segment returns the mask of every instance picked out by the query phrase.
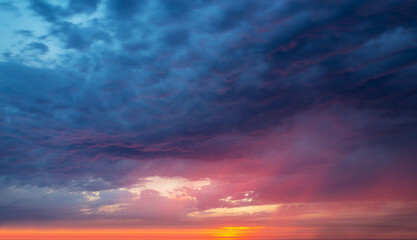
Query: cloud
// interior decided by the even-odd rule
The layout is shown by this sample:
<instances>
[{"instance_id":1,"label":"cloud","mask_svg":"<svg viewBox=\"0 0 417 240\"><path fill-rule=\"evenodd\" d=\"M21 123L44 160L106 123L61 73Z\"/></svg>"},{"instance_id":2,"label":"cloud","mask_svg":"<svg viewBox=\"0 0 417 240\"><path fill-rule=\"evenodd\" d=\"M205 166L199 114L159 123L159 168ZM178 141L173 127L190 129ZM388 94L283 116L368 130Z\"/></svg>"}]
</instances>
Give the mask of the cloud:
<instances>
[{"instance_id":1,"label":"cloud","mask_svg":"<svg viewBox=\"0 0 417 240\"><path fill-rule=\"evenodd\" d=\"M68 218L91 219L119 216L124 219L148 219L158 223L172 220L188 222L187 216L222 209L226 212L234 209L294 203L376 201L415 201L416 195L413 186L417 181L415 176L416 104L416 10L415 3L404 1L348 1L336 4L328 0L320 4L297 1L245 1L241 3L214 1L71 1L63 3L36 0L19 9L24 19L42 21L46 25L26 24L13 30L19 50L9 49L0 65L0 173L4 180L1 184L4 188L11 184L34 194L27 200L11 189L4 191L20 200L6 202L1 206L17 212L15 219L22 219L26 212L34 219L53 219L72 211L78 212ZM65 190L62 196L52 197L45 193L47 205L36 205L36 192ZM150 180L166 185L164 179L181 184L177 189L149 186L140 181ZM55 213L45 214L47 206L59 208L60 197L72 200ZM187 184L209 178L211 183L192 188ZM127 190L139 186L137 194ZM13 218L13 212L8 210L5 216Z\"/></svg>"},{"instance_id":2,"label":"cloud","mask_svg":"<svg viewBox=\"0 0 417 240\"><path fill-rule=\"evenodd\" d=\"M36 12L36 13L47 21L50 22L54 22L58 21L61 17L66 15L66 12L59 6L55 6L46 2L42 0L36 0L31 2L31 9Z\"/></svg>"},{"instance_id":3,"label":"cloud","mask_svg":"<svg viewBox=\"0 0 417 240\"><path fill-rule=\"evenodd\" d=\"M68 9L70 12L77 13L93 13L97 8L100 2L100 0L89 0L85 1L79 0L70 0L68 7Z\"/></svg>"},{"instance_id":4,"label":"cloud","mask_svg":"<svg viewBox=\"0 0 417 240\"><path fill-rule=\"evenodd\" d=\"M42 54L42 55L47 53L49 49L48 46L42 43L38 42L33 42L29 44L26 48L26 50L30 51L34 51L40 54Z\"/></svg>"},{"instance_id":5,"label":"cloud","mask_svg":"<svg viewBox=\"0 0 417 240\"><path fill-rule=\"evenodd\" d=\"M107 3L107 8L110 16L117 20L128 20L135 17L144 6L146 6L147 2L148 1L142 1L124 0L120 1L112 0L108 0Z\"/></svg>"}]
</instances>

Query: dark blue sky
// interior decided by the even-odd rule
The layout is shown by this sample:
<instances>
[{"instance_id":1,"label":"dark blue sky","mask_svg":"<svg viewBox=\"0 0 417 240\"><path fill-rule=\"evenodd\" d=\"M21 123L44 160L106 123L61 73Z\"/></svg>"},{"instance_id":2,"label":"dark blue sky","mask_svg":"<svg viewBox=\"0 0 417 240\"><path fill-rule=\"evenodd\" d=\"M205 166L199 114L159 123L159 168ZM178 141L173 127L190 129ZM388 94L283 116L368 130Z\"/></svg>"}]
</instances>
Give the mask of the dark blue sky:
<instances>
[{"instance_id":1,"label":"dark blue sky","mask_svg":"<svg viewBox=\"0 0 417 240\"><path fill-rule=\"evenodd\" d=\"M141 1L130 0L10 1L1 0L0 5L0 110L0 220L4 224L12 222L112 218L143 219L159 223L167 219L182 223L194 213L222 207L246 206L251 202L258 205L304 202L385 201L403 201L413 214L417 212L416 172L417 104L417 1L374 1L197 1L175 0ZM169 214L160 213L157 207L148 213L145 206L159 199L162 206L171 206L173 200L159 188L144 184L171 180L177 188L191 200ZM143 205L134 202L138 194L142 195Z\"/></svg>"}]
</instances>

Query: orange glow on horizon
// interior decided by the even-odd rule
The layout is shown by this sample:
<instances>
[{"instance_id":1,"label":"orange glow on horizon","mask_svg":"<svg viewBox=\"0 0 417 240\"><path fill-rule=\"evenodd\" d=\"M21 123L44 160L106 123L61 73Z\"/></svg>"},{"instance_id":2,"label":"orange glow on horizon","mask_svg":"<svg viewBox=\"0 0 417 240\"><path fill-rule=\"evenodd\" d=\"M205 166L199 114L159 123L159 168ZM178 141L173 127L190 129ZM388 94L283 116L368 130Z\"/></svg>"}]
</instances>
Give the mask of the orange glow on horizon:
<instances>
[{"instance_id":1,"label":"orange glow on horizon","mask_svg":"<svg viewBox=\"0 0 417 240\"><path fill-rule=\"evenodd\" d=\"M338 235L339 231L344 229L333 228L334 232L329 235L323 236L320 228L316 227L274 227L270 226L266 227L259 226L255 227L239 226L227 227L205 228L159 228L137 229L29 229L9 228L11 229L0 228L0 240L67 240L71 239L84 240L133 239L143 240L172 239L186 239L201 240L206 239L229 240L250 240L255 240L290 239L294 240L311 239L346 239L408 239L416 237L417 235L408 233L395 233L391 234L383 233L377 235L373 234L366 234L353 231L345 235Z\"/></svg>"},{"instance_id":2,"label":"orange glow on horizon","mask_svg":"<svg viewBox=\"0 0 417 240\"><path fill-rule=\"evenodd\" d=\"M294 235L297 229L291 228L251 227L220 227L218 228L192 229L0 229L0 239L4 240L31 239L35 240L40 239L54 240L69 239L93 239L97 240L102 239L139 239L143 240L150 239L222 239L255 239L259 238L266 239L288 238L289 235L292 239L307 239L311 237L311 234L300 234ZM277 234L279 232L282 234Z\"/></svg>"}]
</instances>

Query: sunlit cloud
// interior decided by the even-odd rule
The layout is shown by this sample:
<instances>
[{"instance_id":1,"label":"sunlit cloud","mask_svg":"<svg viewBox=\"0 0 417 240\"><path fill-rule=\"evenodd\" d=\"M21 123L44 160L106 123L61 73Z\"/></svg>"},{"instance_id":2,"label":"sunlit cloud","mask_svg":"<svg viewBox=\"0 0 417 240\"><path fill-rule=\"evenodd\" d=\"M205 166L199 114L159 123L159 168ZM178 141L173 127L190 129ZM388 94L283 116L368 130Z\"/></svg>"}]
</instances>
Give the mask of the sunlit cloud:
<instances>
[{"instance_id":1,"label":"sunlit cloud","mask_svg":"<svg viewBox=\"0 0 417 240\"><path fill-rule=\"evenodd\" d=\"M140 183L128 188L122 188L119 190L125 190L138 195L144 190L148 190L147 189L156 191L162 196L175 199L178 198L187 197L191 198L192 197L187 195L187 190L201 190L201 187L205 186L210 185L210 179L208 178L197 180L189 180L185 178L179 177L174 177L170 178L166 177L152 176L154 177L147 177L139 180Z\"/></svg>"},{"instance_id":2,"label":"sunlit cloud","mask_svg":"<svg viewBox=\"0 0 417 240\"><path fill-rule=\"evenodd\" d=\"M95 201L99 199L100 199L100 192L83 192L81 193L85 195L83 196L89 201Z\"/></svg>"},{"instance_id":3,"label":"sunlit cloud","mask_svg":"<svg viewBox=\"0 0 417 240\"><path fill-rule=\"evenodd\" d=\"M249 216L263 214L270 214L276 211L276 210L279 205L275 204L271 205L266 205L238 207L226 208L218 208L210 209L203 211L198 211L190 213L188 216L197 217L212 217L233 216Z\"/></svg>"}]
</instances>

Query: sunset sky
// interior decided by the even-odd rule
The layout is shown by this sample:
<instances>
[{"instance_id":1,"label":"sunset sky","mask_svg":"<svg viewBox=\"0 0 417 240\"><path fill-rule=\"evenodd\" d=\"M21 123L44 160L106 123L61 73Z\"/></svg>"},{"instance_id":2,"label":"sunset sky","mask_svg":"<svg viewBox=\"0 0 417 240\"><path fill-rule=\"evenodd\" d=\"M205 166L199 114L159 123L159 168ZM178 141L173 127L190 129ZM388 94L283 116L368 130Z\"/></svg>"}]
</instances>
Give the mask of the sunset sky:
<instances>
[{"instance_id":1,"label":"sunset sky","mask_svg":"<svg viewBox=\"0 0 417 240\"><path fill-rule=\"evenodd\" d=\"M0 0L0 239L175 239L417 239L417 1L363 0L330 1L264 0L24 0L15 1Z\"/></svg>"}]
</instances>

